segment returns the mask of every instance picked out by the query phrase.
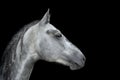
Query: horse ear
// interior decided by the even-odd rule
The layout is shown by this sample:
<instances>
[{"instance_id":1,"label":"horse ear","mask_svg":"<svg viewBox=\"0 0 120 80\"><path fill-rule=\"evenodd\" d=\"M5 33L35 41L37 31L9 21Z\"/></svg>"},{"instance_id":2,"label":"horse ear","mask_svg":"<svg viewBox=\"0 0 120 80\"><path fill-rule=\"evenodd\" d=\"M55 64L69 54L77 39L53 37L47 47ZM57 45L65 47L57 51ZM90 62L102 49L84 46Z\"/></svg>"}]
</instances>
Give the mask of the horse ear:
<instances>
[{"instance_id":1,"label":"horse ear","mask_svg":"<svg viewBox=\"0 0 120 80\"><path fill-rule=\"evenodd\" d=\"M49 8L41 20L39 24L45 25L46 24L50 22L50 17Z\"/></svg>"}]
</instances>

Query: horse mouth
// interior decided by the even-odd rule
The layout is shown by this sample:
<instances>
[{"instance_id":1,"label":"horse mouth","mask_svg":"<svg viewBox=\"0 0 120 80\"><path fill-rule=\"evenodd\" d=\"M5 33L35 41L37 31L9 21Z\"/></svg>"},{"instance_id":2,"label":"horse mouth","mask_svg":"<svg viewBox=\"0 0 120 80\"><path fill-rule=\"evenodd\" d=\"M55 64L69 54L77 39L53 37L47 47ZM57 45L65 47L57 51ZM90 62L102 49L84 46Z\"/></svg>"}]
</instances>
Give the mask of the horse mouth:
<instances>
[{"instance_id":1,"label":"horse mouth","mask_svg":"<svg viewBox=\"0 0 120 80\"><path fill-rule=\"evenodd\" d=\"M84 67L84 64L71 63L70 66L71 71L72 70L76 70L80 69Z\"/></svg>"}]
</instances>

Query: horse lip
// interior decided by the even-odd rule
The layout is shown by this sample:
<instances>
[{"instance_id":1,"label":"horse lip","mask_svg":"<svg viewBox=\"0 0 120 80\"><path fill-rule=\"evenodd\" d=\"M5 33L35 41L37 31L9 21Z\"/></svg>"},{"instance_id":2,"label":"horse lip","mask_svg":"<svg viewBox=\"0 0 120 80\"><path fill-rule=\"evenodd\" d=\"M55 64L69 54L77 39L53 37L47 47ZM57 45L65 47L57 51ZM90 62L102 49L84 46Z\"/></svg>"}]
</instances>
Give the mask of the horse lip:
<instances>
[{"instance_id":1,"label":"horse lip","mask_svg":"<svg viewBox=\"0 0 120 80\"><path fill-rule=\"evenodd\" d=\"M80 69L84 67L84 64L83 63L79 64L75 63L71 63L70 66L71 71L72 70L76 70Z\"/></svg>"}]
</instances>

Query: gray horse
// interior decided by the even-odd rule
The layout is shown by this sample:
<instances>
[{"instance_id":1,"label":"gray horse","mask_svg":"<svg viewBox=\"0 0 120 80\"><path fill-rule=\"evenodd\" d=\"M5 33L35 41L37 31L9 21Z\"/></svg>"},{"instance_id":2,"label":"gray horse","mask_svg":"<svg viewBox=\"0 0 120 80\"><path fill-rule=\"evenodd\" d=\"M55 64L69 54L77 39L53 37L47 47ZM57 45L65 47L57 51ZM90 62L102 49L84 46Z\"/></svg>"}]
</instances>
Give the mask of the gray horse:
<instances>
[{"instance_id":1,"label":"gray horse","mask_svg":"<svg viewBox=\"0 0 120 80\"><path fill-rule=\"evenodd\" d=\"M49 10L48 10L40 21L36 21L26 26L17 33L13 38L6 49L3 55L1 69L0 67L1 78L0 80L29 80L29 78L33 68L35 62L39 60L44 60L46 61L59 63L70 67L71 70L75 70L79 69L83 67L85 62L85 57L79 49L69 41L67 39L60 31L51 24L50 23L50 17Z\"/></svg>"}]
</instances>

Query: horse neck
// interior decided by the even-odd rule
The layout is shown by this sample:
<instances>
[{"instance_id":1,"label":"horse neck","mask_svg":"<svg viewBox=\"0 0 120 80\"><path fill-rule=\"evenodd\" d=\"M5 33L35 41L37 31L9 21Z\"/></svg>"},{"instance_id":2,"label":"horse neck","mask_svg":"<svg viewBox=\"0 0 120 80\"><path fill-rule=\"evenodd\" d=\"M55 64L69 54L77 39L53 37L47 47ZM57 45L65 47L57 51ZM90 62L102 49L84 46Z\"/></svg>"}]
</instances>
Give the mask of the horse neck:
<instances>
[{"instance_id":1,"label":"horse neck","mask_svg":"<svg viewBox=\"0 0 120 80\"><path fill-rule=\"evenodd\" d=\"M21 44L22 42L21 40L19 41L18 46L16 51L18 56L18 58L16 58L18 62L17 63L16 65L18 65L17 74L15 78L16 79L10 79L13 80L29 80L30 75L32 71L34 64L38 59L38 56L35 54L35 50L33 44L34 46L34 42L31 40L35 40L34 39L33 33L34 35L36 31L34 31L34 27L33 27L29 29L25 34L23 38L24 38L23 41L23 44ZM22 53L18 53L21 51L22 51ZM22 48L19 47L23 46L22 47Z\"/></svg>"},{"instance_id":2,"label":"horse neck","mask_svg":"<svg viewBox=\"0 0 120 80\"><path fill-rule=\"evenodd\" d=\"M21 54L19 55L18 56L17 61L18 61L16 65L17 65L20 67L17 69L18 71L17 70L18 74L17 73L15 80L29 80L30 75L32 71L35 61L37 60L36 55L33 55L36 53L32 51L35 51L32 49L34 49L31 45L25 44L24 44L21 51L22 51L22 53L18 53L20 52L18 47L17 53L18 52L17 54ZM14 80L13 78L12 80ZM19 47L19 44L18 45Z\"/></svg>"},{"instance_id":3,"label":"horse neck","mask_svg":"<svg viewBox=\"0 0 120 80\"><path fill-rule=\"evenodd\" d=\"M19 47L21 42L19 41L16 52L16 56L12 63L12 64L4 75L7 75L7 77L4 76L5 80L29 80L30 75L32 71L34 64L35 61L33 59L31 55L31 54L24 50L24 47L21 53L19 48L21 47Z\"/></svg>"},{"instance_id":4,"label":"horse neck","mask_svg":"<svg viewBox=\"0 0 120 80\"><path fill-rule=\"evenodd\" d=\"M26 60L22 60L21 62L18 62L18 64L14 65L18 67L15 71L16 72L16 76L14 77L13 77L14 75L11 77L13 78L15 78L10 80L29 80L30 75L32 71L32 69L34 65L30 59L24 59ZM20 63L20 64L19 65L19 63Z\"/></svg>"},{"instance_id":5,"label":"horse neck","mask_svg":"<svg viewBox=\"0 0 120 80\"><path fill-rule=\"evenodd\" d=\"M9 54L11 55L8 56L12 56L8 59L6 59L7 65L6 62L3 68L3 74L2 72L4 80L29 80L30 75L32 71L32 69L34 65L34 64L39 58L37 54L35 54L34 43L36 41L32 41L36 38L35 37L33 34L35 34L36 30L35 28L37 27L33 27L29 29L24 35L23 39L20 39L17 45L15 52Z\"/></svg>"},{"instance_id":6,"label":"horse neck","mask_svg":"<svg viewBox=\"0 0 120 80\"><path fill-rule=\"evenodd\" d=\"M14 79L10 79L13 80L29 80L30 75L32 71L34 64L39 58L37 54L36 53L35 49L34 48L34 41L31 40L34 40L34 35L32 38L30 34L35 34L34 27L33 28L33 29L28 30L24 36L23 42L24 42L23 44L21 40L20 40L17 47L16 52L17 56L18 55L16 59L18 59L15 61L17 61L15 65L14 66L18 67L15 72L17 73ZM22 49L21 47L22 45Z\"/></svg>"}]
</instances>

